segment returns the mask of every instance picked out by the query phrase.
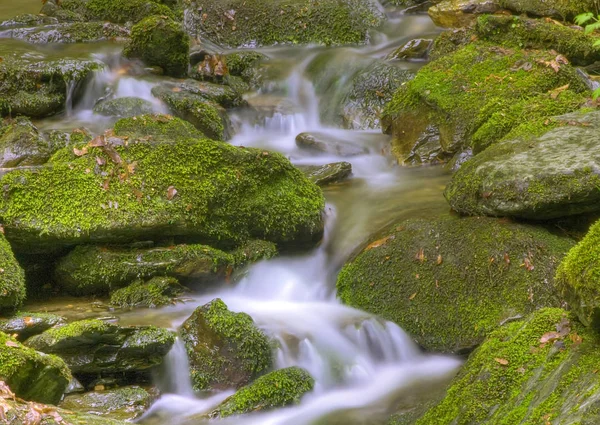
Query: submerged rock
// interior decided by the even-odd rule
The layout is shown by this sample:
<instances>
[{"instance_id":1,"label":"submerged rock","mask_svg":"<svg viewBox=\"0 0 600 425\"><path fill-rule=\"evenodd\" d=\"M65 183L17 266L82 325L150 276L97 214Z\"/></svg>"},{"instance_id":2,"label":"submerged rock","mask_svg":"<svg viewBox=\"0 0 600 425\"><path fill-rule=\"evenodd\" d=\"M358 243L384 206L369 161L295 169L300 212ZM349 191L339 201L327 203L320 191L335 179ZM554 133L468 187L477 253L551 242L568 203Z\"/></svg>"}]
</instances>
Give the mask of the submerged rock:
<instances>
[{"instance_id":1,"label":"submerged rock","mask_svg":"<svg viewBox=\"0 0 600 425\"><path fill-rule=\"evenodd\" d=\"M188 29L196 36L202 35L224 46L233 47L264 46L282 44L308 44L315 43L327 45L358 44L366 42L368 38L368 30L380 26L385 16L372 4L359 0L324 0L317 3L305 0L282 4L278 1L268 0L227 0L216 2L208 2L193 1L188 10Z\"/></svg>"},{"instance_id":2,"label":"submerged rock","mask_svg":"<svg viewBox=\"0 0 600 425\"><path fill-rule=\"evenodd\" d=\"M225 55L226 64L230 75L241 77L246 80L250 80L256 66L262 62L269 60L269 57L260 52L248 50L250 51L241 51L230 53Z\"/></svg>"},{"instance_id":3,"label":"submerged rock","mask_svg":"<svg viewBox=\"0 0 600 425\"><path fill-rule=\"evenodd\" d=\"M123 308L146 307L151 308L174 304L174 299L186 292L186 288L181 285L176 278L157 276L146 282L138 280L124 288L115 291L111 294L110 303L113 307Z\"/></svg>"},{"instance_id":4,"label":"submerged rock","mask_svg":"<svg viewBox=\"0 0 600 425\"><path fill-rule=\"evenodd\" d=\"M555 270L561 259L574 244L572 240L557 236L537 227L489 218L459 218L448 216L437 220L413 219L398 223L381 234L381 238L372 242L343 267L338 277L337 286L339 296L344 303L371 312L396 323L412 335L421 346L430 351L457 352L467 351L480 344L488 333L510 318L521 317L541 307L560 305L560 299L553 284Z\"/></svg>"},{"instance_id":5,"label":"submerged rock","mask_svg":"<svg viewBox=\"0 0 600 425\"><path fill-rule=\"evenodd\" d=\"M162 363L164 357L171 348L175 340L175 334L168 330L151 326L124 327L94 319L73 322L67 325L50 329L41 334L30 338L24 343L29 347L45 353L54 354L62 358L76 376L97 375L97 374L108 375L122 374L128 372L147 372L152 368Z\"/></svg>"},{"instance_id":6,"label":"submerged rock","mask_svg":"<svg viewBox=\"0 0 600 425\"><path fill-rule=\"evenodd\" d=\"M126 46L123 52L124 56L130 58L139 58L146 64L152 66L160 66L168 76L181 77L187 73L189 63L188 56L190 44L188 35L180 24L164 15L149 16L137 24L132 28L130 41Z\"/></svg>"},{"instance_id":7,"label":"submerged rock","mask_svg":"<svg viewBox=\"0 0 600 425\"><path fill-rule=\"evenodd\" d=\"M600 111L586 113L574 113L555 118L545 126L546 131L538 137L531 135L501 142L464 163L453 177L444 194L453 209L464 214L475 215L511 216L537 220L549 219L600 211L600 193L598 189L600 182Z\"/></svg>"},{"instance_id":8,"label":"submerged rock","mask_svg":"<svg viewBox=\"0 0 600 425\"><path fill-rule=\"evenodd\" d=\"M333 183L337 183L346 179L352 174L352 167L351 163L345 162L335 162L337 163L332 163L321 166L301 166L299 167L309 180L320 186L325 186Z\"/></svg>"},{"instance_id":9,"label":"submerged rock","mask_svg":"<svg viewBox=\"0 0 600 425\"><path fill-rule=\"evenodd\" d=\"M93 109L94 113L106 116L113 116L122 118L129 117L133 117L139 115L152 114L154 109L152 103L146 100L134 97L122 97L103 101L95 105Z\"/></svg>"},{"instance_id":10,"label":"submerged rock","mask_svg":"<svg viewBox=\"0 0 600 425\"><path fill-rule=\"evenodd\" d=\"M58 357L41 353L25 346L0 331L0 379L9 385L16 395L24 399L44 403L58 404L71 379L71 375L66 364Z\"/></svg>"},{"instance_id":11,"label":"submerged rock","mask_svg":"<svg viewBox=\"0 0 600 425\"><path fill-rule=\"evenodd\" d=\"M17 335L18 340L22 341L30 337L41 333L55 326L65 324L65 319L62 317L54 314L34 312L20 312L9 318L0 320L0 331L10 335Z\"/></svg>"},{"instance_id":12,"label":"submerged rock","mask_svg":"<svg viewBox=\"0 0 600 425\"><path fill-rule=\"evenodd\" d=\"M352 141L345 140L325 133L311 132L305 132L298 135L295 140L298 147L316 152L329 154L347 157L359 155L367 153L368 151L365 147L357 144L353 144Z\"/></svg>"},{"instance_id":13,"label":"submerged rock","mask_svg":"<svg viewBox=\"0 0 600 425\"><path fill-rule=\"evenodd\" d=\"M187 136L169 138L168 134L193 131L177 119L167 116L150 117L142 116L122 120L115 125L115 136L100 136L87 144L61 149L41 169L11 171L2 178L3 196L0 200L0 213L7 236L15 245L30 252L40 252L55 247L91 243L116 243L179 236L196 241L205 241L216 246L232 247L256 238L274 242L282 246L310 246L317 242L323 231L322 213L324 200L320 189L312 183L282 155L257 149L238 147L205 139L191 139ZM129 136L127 143L117 135Z\"/></svg>"},{"instance_id":14,"label":"submerged rock","mask_svg":"<svg viewBox=\"0 0 600 425\"><path fill-rule=\"evenodd\" d=\"M536 311L525 320L507 324L489 335L481 346L470 357L450 386L444 399L414 423L420 425L480 424L485 425L504 423L508 424L545 422L559 424L595 424L600 420L597 388L600 384L600 378L597 373L599 345L596 338L565 311L553 308Z\"/></svg>"},{"instance_id":15,"label":"submerged rock","mask_svg":"<svg viewBox=\"0 0 600 425\"><path fill-rule=\"evenodd\" d=\"M130 386L109 390L88 392L83 394L75 394L66 396L64 400L59 404L61 408L71 411L126 421L131 421L141 416L150 405L153 398L150 393L141 387L135 386Z\"/></svg>"},{"instance_id":16,"label":"submerged rock","mask_svg":"<svg viewBox=\"0 0 600 425\"><path fill-rule=\"evenodd\" d=\"M284 407L293 404L298 404L305 393L312 391L314 384L314 380L308 372L298 367L290 367L272 372L260 377L247 386L240 389L232 396L228 398L210 414L210 418L222 418L234 415L238 415Z\"/></svg>"},{"instance_id":17,"label":"submerged rock","mask_svg":"<svg viewBox=\"0 0 600 425\"><path fill-rule=\"evenodd\" d=\"M257 328L250 316L244 313L234 313L228 310L224 302L219 299L215 299L209 303L196 309L192 315L185 321L180 329L180 333L185 344L190 364L192 384L195 390L237 388L246 385L270 369L272 365L272 356L270 344L266 335Z\"/></svg>"}]
</instances>

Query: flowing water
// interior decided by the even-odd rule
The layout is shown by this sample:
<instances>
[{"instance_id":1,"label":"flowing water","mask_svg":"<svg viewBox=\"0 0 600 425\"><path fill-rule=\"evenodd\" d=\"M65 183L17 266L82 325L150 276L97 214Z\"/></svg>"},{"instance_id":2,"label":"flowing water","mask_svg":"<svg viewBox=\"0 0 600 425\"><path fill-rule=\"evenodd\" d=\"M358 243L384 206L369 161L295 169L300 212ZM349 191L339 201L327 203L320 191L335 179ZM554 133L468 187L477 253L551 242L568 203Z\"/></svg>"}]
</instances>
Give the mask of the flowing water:
<instances>
[{"instance_id":1,"label":"flowing water","mask_svg":"<svg viewBox=\"0 0 600 425\"><path fill-rule=\"evenodd\" d=\"M234 311L242 311L251 315L257 324L276 341L276 368L298 365L308 370L316 381L315 389L304 397L298 406L222 420L223 423L248 424L380 423L393 411L409 408L445 386L460 365L460 361L451 357L423 353L397 325L343 305L336 299L335 284L336 274L355 249L385 225L407 218L439 214L448 208L441 194L447 179L446 173L440 168L400 168L389 155L389 139L378 131L349 131L322 124L318 95L304 70L315 55L326 51L332 56L379 59L404 42L418 36L434 36L437 31L426 16L404 16L389 8L389 21L381 32L372 35L371 44L363 47L337 49L280 47L262 50L279 66L276 78L258 92L247 96L252 105L265 105L268 112L258 116L241 111L231 114L238 131L230 142L235 145L254 146L283 152L296 165L310 165L344 161L352 162L353 176L349 181L326 188L326 237L317 249L303 255L285 256L256 264L235 284L223 284L216 289L196 294L184 304L153 310L139 310L120 314L121 324L151 324L176 328L200 305L219 297ZM115 97L136 96L152 101L156 112L166 112L167 108L151 96L151 88L161 80L155 76L138 77L127 71L131 65L120 58L118 46L103 44L79 46L32 46L12 40L0 40L0 53L28 54L34 57L82 57L99 59L107 64L106 71L98 73L86 86L80 99L74 103L72 92L68 93L69 105L64 115L36 122L43 129L71 129L83 126L98 134L111 126L114 120L93 115L92 108L96 101L110 93ZM141 419L142 423L185 424L191 416L209 412L233 391L195 395L191 388L184 345L178 340L155 380L163 394ZM332 155L315 155L299 149L295 143L296 134L304 131L319 132L361 149L363 153L349 158ZM71 300L46 301L30 305L29 309L59 310L67 316L95 313L80 308ZM8 6L6 0L0 0L0 18L22 13L21 8ZM399 66L415 69L419 64L405 63Z\"/></svg>"}]
</instances>

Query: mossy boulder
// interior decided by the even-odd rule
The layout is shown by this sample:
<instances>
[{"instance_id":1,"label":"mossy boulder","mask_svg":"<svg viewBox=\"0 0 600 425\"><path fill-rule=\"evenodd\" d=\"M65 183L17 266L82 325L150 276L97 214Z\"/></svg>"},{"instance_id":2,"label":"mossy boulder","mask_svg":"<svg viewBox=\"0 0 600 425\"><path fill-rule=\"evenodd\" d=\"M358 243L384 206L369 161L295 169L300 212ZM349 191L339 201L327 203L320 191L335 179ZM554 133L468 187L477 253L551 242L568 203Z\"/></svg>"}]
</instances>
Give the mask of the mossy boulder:
<instances>
[{"instance_id":1,"label":"mossy boulder","mask_svg":"<svg viewBox=\"0 0 600 425\"><path fill-rule=\"evenodd\" d=\"M241 77L246 79L253 73L253 69L262 62L269 60L269 57L260 52L248 50L230 53L225 55L226 64L230 75Z\"/></svg>"},{"instance_id":2,"label":"mossy boulder","mask_svg":"<svg viewBox=\"0 0 600 425\"><path fill-rule=\"evenodd\" d=\"M373 4L359 0L324 0L317 3L307 0L296 1L252 0L228 0L216 2L206 2L194 1L189 9L189 25L194 35L202 35L224 46L231 47L266 46L280 44L321 44L328 45L359 44L368 41L368 30L379 26L383 20L383 15Z\"/></svg>"},{"instance_id":3,"label":"mossy boulder","mask_svg":"<svg viewBox=\"0 0 600 425\"><path fill-rule=\"evenodd\" d=\"M181 119L169 115L161 114L148 114L137 116L120 119L115 123L113 131L115 136L123 138L144 139L151 143L169 143L175 140L186 139L198 139L204 137L203 133L198 130L190 123Z\"/></svg>"},{"instance_id":4,"label":"mossy boulder","mask_svg":"<svg viewBox=\"0 0 600 425\"><path fill-rule=\"evenodd\" d=\"M324 199L321 190L308 180L282 155L262 150L239 147L205 139L167 138L164 134L187 129L171 117L161 115L159 124L153 117L137 117L121 120L115 127L115 134L140 134L146 130L165 141L155 145L148 136L137 140L128 135L127 145L123 136L99 137L86 144L59 150L44 167L34 170L18 170L7 173L2 180L4 195L0 201L0 213L7 236L12 243L31 252L64 246L90 243L120 243L137 239L148 240L177 236L218 247L233 247L255 238L274 242L281 246L298 247L313 245L322 236Z\"/></svg>"},{"instance_id":5,"label":"mossy boulder","mask_svg":"<svg viewBox=\"0 0 600 425\"><path fill-rule=\"evenodd\" d=\"M44 138L30 120L24 117L18 117L15 119L6 119L0 123L0 168L10 168L20 166L31 166L43 164L50 158L52 152L50 143Z\"/></svg>"},{"instance_id":6,"label":"mossy boulder","mask_svg":"<svg viewBox=\"0 0 600 425\"><path fill-rule=\"evenodd\" d=\"M428 9L428 13L434 23L438 26L446 28L458 28L468 26L477 18L477 15L486 14L490 14L498 12L501 8L499 0L444 0Z\"/></svg>"},{"instance_id":7,"label":"mossy boulder","mask_svg":"<svg viewBox=\"0 0 600 425\"><path fill-rule=\"evenodd\" d=\"M131 33L131 39L123 51L124 56L130 58L138 58L148 65L161 67L167 76L182 77L187 73L189 63L188 58L190 43L189 38L182 25L164 15L155 15L144 19L133 27Z\"/></svg>"},{"instance_id":8,"label":"mossy boulder","mask_svg":"<svg viewBox=\"0 0 600 425\"><path fill-rule=\"evenodd\" d=\"M233 108L246 105L242 95L233 88L227 85L221 84L217 84L205 81L198 81L191 79L178 82L164 82L153 91L158 98L162 92L169 91L182 95L187 93L188 94L198 95L202 97L206 100L222 106L225 108Z\"/></svg>"},{"instance_id":9,"label":"mossy boulder","mask_svg":"<svg viewBox=\"0 0 600 425\"><path fill-rule=\"evenodd\" d=\"M554 235L542 228L489 218L460 218L448 216L436 220L413 219L398 223L383 233L343 267L338 277L337 286L339 297L344 303L378 315L399 325L414 337L417 342L427 350L449 352L465 352L480 344L487 334L511 317L521 317L541 307L559 306L561 301L553 284L555 271L561 259L574 244L572 240Z\"/></svg>"},{"instance_id":10,"label":"mossy boulder","mask_svg":"<svg viewBox=\"0 0 600 425\"><path fill-rule=\"evenodd\" d=\"M28 312L20 312L9 318L0 320L0 331L10 335L16 335L19 340L22 341L30 337L41 333L55 326L65 324L65 320L63 317L50 313Z\"/></svg>"},{"instance_id":11,"label":"mossy boulder","mask_svg":"<svg viewBox=\"0 0 600 425\"><path fill-rule=\"evenodd\" d=\"M69 59L64 59L53 61L34 61L26 59L15 59L6 57L0 64L0 116L21 115L39 118L53 115L64 110L66 102L67 84L75 84L74 98L76 99L79 93L77 89L81 87L83 82L96 71L103 69L104 65L96 61Z\"/></svg>"},{"instance_id":12,"label":"mossy boulder","mask_svg":"<svg viewBox=\"0 0 600 425\"><path fill-rule=\"evenodd\" d=\"M13 253L11 246L6 239L3 234L0 234L0 312L13 311L19 308L25 299L26 295L25 275L23 270L17 261Z\"/></svg>"},{"instance_id":13,"label":"mossy boulder","mask_svg":"<svg viewBox=\"0 0 600 425\"><path fill-rule=\"evenodd\" d=\"M47 25L58 24L58 19L40 14L20 14L10 19L6 20L0 22L0 28L4 30L8 29L26 27L33 27L43 25Z\"/></svg>"},{"instance_id":14,"label":"mossy boulder","mask_svg":"<svg viewBox=\"0 0 600 425\"><path fill-rule=\"evenodd\" d=\"M333 183L337 183L346 180L352 173L352 166L350 162L340 162L332 163L321 166L316 165L312 166L302 166L298 167L306 174L307 178L319 186L326 186Z\"/></svg>"},{"instance_id":15,"label":"mossy boulder","mask_svg":"<svg viewBox=\"0 0 600 425\"><path fill-rule=\"evenodd\" d=\"M576 246L571 249L558 268L556 275L557 287L567 301L569 306L577 315L580 321L587 326L591 326L600 332L600 222L596 222L590 229L586 236Z\"/></svg>"},{"instance_id":16,"label":"mossy boulder","mask_svg":"<svg viewBox=\"0 0 600 425\"><path fill-rule=\"evenodd\" d=\"M125 421L131 421L141 416L150 405L153 398L149 392L138 386L128 386L115 389L100 391L94 391L81 394L74 394L66 396L64 400L60 403L60 407L66 410Z\"/></svg>"},{"instance_id":17,"label":"mossy boulder","mask_svg":"<svg viewBox=\"0 0 600 425\"><path fill-rule=\"evenodd\" d=\"M176 278L169 277L157 276L145 282L138 280L124 288L118 289L111 294L110 303L113 307L123 308L146 307L151 308L174 304L175 299L186 292L186 288L181 285Z\"/></svg>"},{"instance_id":18,"label":"mossy boulder","mask_svg":"<svg viewBox=\"0 0 600 425\"><path fill-rule=\"evenodd\" d=\"M427 58L428 53L433 43L433 39L424 39L420 38L418 39L414 39L409 41L394 51L385 58L387 59L414 60L418 60Z\"/></svg>"},{"instance_id":19,"label":"mossy boulder","mask_svg":"<svg viewBox=\"0 0 600 425\"><path fill-rule=\"evenodd\" d=\"M130 35L130 31L127 27L116 24L100 22L76 22L30 28L16 28L9 31L11 38L25 41L33 44L66 43L82 43L108 41L124 41L128 39Z\"/></svg>"},{"instance_id":20,"label":"mossy boulder","mask_svg":"<svg viewBox=\"0 0 600 425\"><path fill-rule=\"evenodd\" d=\"M69 367L74 375L80 377L101 375L106 376L128 373L139 373L148 372L154 367L161 364L164 356L168 353L175 341L175 334L168 330L151 326L123 327L97 319L90 319L74 322L63 326L50 329L25 341L25 345L39 351L50 354L54 354L63 359Z\"/></svg>"},{"instance_id":21,"label":"mossy boulder","mask_svg":"<svg viewBox=\"0 0 600 425\"><path fill-rule=\"evenodd\" d=\"M420 425L476 424L480 425L503 424L594 424L600 420L600 408L597 393L600 382L597 370L599 348L597 338L587 330L565 311L554 307L535 312L525 320L507 324L490 334L485 341L470 357L451 385L444 399L414 423Z\"/></svg>"},{"instance_id":22,"label":"mossy boulder","mask_svg":"<svg viewBox=\"0 0 600 425\"><path fill-rule=\"evenodd\" d=\"M195 390L237 388L246 385L270 369L273 362L270 343L266 335L256 327L251 317L244 313L235 313L230 311L222 300L216 299L197 309L183 324L179 330L186 347L190 364L192 384Z\"/></svg>"},{"instance_id":23,"label":"mossy boulder","mask_svg":"<svg viewBox=\"0 0 600 425\"><path fill-rule=\"evenodd\" d=\"M6 382L18 396L26 400L55 404L59 402L71 379L71 375L66 364L58 357L41 353L23 345L0 331L0 380Z\"/></svg>"},{"instance_id":24,"label":"mossy boulder","mask_svg":"<svg viewBox=\"0 0 600 425\"><path fill-rule=\"evenodd\" d=\"M453 154L472 147L476 154L506 137L522 123L532 128L541 128L547 118L579 109L589 94L584 82L565 57L545 51L531 51L494 46L485 42L475 42L441 57L422 68L414 78L396 92L392 101L387 104L382 118L384 132L393 135L393 152L402 163L427 129L433 127L438 131L440 146L445 154Z\"/></svg>"},{"instance_id":25,"label":"mossy boulder","mask_svg":"<svg viewBox=\"0 0 600 425\"><path fill-rule=\"evenodd\" d=\"M132 117L139 115L152 114L154 109L152 103L147 100L134 97L123 97L103 101L95 105L93 109L94 113L101 115L119 117L121 118Z\"/></svg>"},{"instance_id":26,"label":"mossy boulder","mask_svg":"<svg viewBox=\"0 0 600 425\"><path fill-rule=\"evenodd\" d=\"M154 15L163 16L175 19L173 12L169 7L153 0L61 0L58 8L49 8L52 10L45 12L51 16L57 16L66 11L82 16L88 20L109 21L115 23L136 23L147 17Z\"/></svg>"},{"instance_id":27,"label":"mossy boulder","mask_svg":"<svg viewBox=\"0 0 600 425\"><path fill-rule=\"evenodd\" d=\"M537 220L549 219L599 211L600 157L599 143L600 111L585 113L581 112L565 115L548 121L548 125L540 127L546 132L537 137L525 135L498 143L468 161L455 173L444 194L453 209L464 214L475 215L511 216Z\"/></svg>"},{"instance_id":28,"label":"mossy boulder","mask_svg":"<svg viewBox=\"0 0 600 425\"><path fill-rule=\"evenodd\" d=\"M276 257L278 254L277 246L271 242L260 240L252 240L232 251L231 253L234 259L235 264L239 267Z\"/></svg>"},{"instance_id":29,"label":"mossy boulder","mask_svg":"<svg viewBox=\"0 0 600 425\"><path fill-rule=\"evenodd\" d=\"M595 11L597 7L597 3L593 0L498 0L501 6L518 14L526 14L541 17L555 17L555 18L571 20L576 16L583 13Z\"/></svg>"},{"instance_id":30,"label":"mossy boulder","mask_svg":"<svg viewBox=\"0 0 600 425\"><path fill-rule=\"evenodd\" d=\"M260 377L247 386L240 389L232 396L228 398L209 415L213 418L220 418L283 407L293 404L298 404L305 393L312 391L314 384L314 380L308 372L298 367L290 367L272 372Z\"/></svg>"}]
</instances>

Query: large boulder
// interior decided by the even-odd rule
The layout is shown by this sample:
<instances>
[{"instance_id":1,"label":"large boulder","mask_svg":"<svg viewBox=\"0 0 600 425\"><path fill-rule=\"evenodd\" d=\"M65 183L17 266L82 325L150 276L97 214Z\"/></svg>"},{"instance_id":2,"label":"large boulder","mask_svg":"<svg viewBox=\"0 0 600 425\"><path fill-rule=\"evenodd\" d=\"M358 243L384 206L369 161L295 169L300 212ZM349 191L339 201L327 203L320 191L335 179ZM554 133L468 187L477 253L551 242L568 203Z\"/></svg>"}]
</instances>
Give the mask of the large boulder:
<instances>
[{"instance_id":1,"label":"large boulder","mask_svg":"<svg viewBox=\"0 0 600 425\"><path fill-rule=\"evenodd\" d=\"M3 196L0 200L0 213L8 239L22 249L41 252L59 246L89 243L118 243L138 239L147 240L177 236L221 246L237 245L253 238L265 239L287 247L313 245L322 236L324 199L321 190L309 181L282 155L262 150L232 146L221 142L183 137L168 138L165 134L178 132L188 127L170 124L181 122L171 116L128 118L116 124L114 136L99 136L87 144L61 149L40 169L11 171L2 178ZM146 132L157 137L138 136Z\"/></svg>"},{"instance_id":2,"label":"large boulder","mask_svg":"<svg viewBox=\"0 0 600 425\"><path fill-rule=\"evenodd\" d=\"M18 396L24 399L45 403L55 404L59 402L72 377L65 362L56 356L43 354L23 345L0 331L0 380L6 382Z\"/></svg>"},{"instance_id":3,"label":"large boulder","mask_svg":"<svg viewBox=\"0 0 600 425\"><path fill-rule=\"evenodd\" d=\"M283 407L293 404L298 404L302 396L314 388L314 380L308 372L298 367L290 367L272 372L260 377L247 386L240 389L232 396L228 398L209 414L211 418L220 418Z\"/></svg>"},{"instance_id":4,"label":"large boulder","mask_svg":"<svg viewBox=\"0 0 600 425\"><path fill-rule=\"evenodd\" d=\"M133 27L131 33L131 39L123 51L124 56L130 58L138 58L148 65L161 67L166 75L180 77L186 75L189 63L188 56L190 44L189 38L181 25L168 17L163 15L155 15L144 19Z\"/></svg>"},{"instance_id":5,"label":"large boulder","mask_svg":"<svg viewBox=\"0 0 600 425\"><path fill-rule=\"evenodd\" d=\"M58 2L59 7L45 6L42 12L49 16L62 16L62 13L66 11L82 17L86 20L109 21L115 23L125 23L129 22L136 23L149 16L156 15L169 17L174 19L175 17L171 9L158 1L150 0L62 0ZM55 2L46 2L51 4Z\"/></svg>"},{"instance_id":6,"label":"large boulder","mask_svg":"<svg viewBox=\"0 0 600 425\"><path fill-rule=\"evenodd\" d=\"M600 348L596 337L580 325L571 315L561 309L551 308L537 311L525 320L514 322L500 328L488 336L484 343L472 354L449 388L444 399L413 424L420 425L476 424L481 425L504 424L597 424L600 420L600 406L597 389L600 384L600 378L597 372Z\"/></svg>"},{"instance_id":7,"label":"large boulder","mask_svg":"<svg viewBox=\"0 0 600 425\"><path fill-rule=\"evenodd\" d=\"M124 288L118 289L111 294L110 305L114 307L123 308L146 307L151 308L174 304L176 298L186 292L186 288L181 285L175 278L170 277L156 276L146 282L139 280Z\"/></svg>"},{"instance_id":8,"label":"large boulder","mask_svg":"<svg viewBox=\"0 0 600 425\"><path fill-rule=\"evenodd\" d=\"M374 4L360 0L324 0L317 3L307 0L284 3L272 0L232 0L205 2L196 0L192 2L187 11L188 30L197 37L202 35L224 46L231 47L265 46L279 44L317 44L334 45L365 43L368 39L368 30L381 24L384 17Z\"/></svg>"},{"instance_id":9,"label":"large boulder","mask_svg":"<svg viewBox=\"0 0 600 425\"><path fill-rule=\"evenodd\" d=\"M404 161L420 139L433 128L439 135L439 145L444 153L453 154L471 147L476 154L507 136L523 123L535 128L543 127L546 118L576 110L587 100L588 91L584 81L564 56L546 51L524 50L494 46L483 42L469 44L452 53L443 56L423 67L414 78L396 92L392 101L387 104L382 119L384 131L393 135L393 150L400 161Z\"/></svg>"},{"instance_id":10,"label":"large boulder","mask_svg":"<svg viewBox=\"0 0 600 425\"><path fill-rule=\"evenodd\" d=\"M569 306L577 315L580 321L587 326L592 326L600 332L600 222L596 222L590 229L588 233L575 247L571 249L558 268L556 275L556 281L559 290L567 301Z\"/></svg>"},{"instance_id":11,"label":"large boulder","mask_svg":"<svg viewBox=\"0 0 600 425\"><path fill-rule=\"evenodd\" d=\"M147 408L149 408L153 398L151 394L143 388L136 386L128 386L110 390L94 391L88 392L81 394L69 394L60 404L60 408L72 411L93 415L105 418L111 418L126 421L131 421L142 415Z\"/></svg>"},{"instance_id":12,"label":"large boulder","mask_svg":"<svg viewBox=\"0 0 600 425\"><path fill-rule=\"evenodd\" d=\"M534 220L547 219L600 211L600 193L597 188L600 183L600 111L587 113L573 113L550 120L542 129L543 133L538 137L524 135L516 139L504 141L493 146L466 162L454 175L445 192L445 196L453 209L464 214L520 217Z\"/></svg>"},{"instance_id":13,"label":"large boulder","mask_svg":"<svg viewBox=\"0 0 600 425\"><path fill-rule=\"evenodd\" d=\"M115 123L113 131L115 136L122 138L142 139L151 143L162 143L169 142L180 139L198 139L204 137L203 133L198 130L189 122L175 118L169 115L159 114L149 114L147 115L137 116L120 119Z\"/></svg>"},{"instance_id":14,"label":"large boulder","mask_svg":"<svg viewBox=\"0 0 600 425\"><path fill-rule=\"evenodd\" d=\"M449 216L439 219L412 219L397 223L364 248L357 256L345 265L338 276L337 287L339 296L344 303L371 312L396 323L412 335L419 344L428 350L448 352L465 352L478 345L489 332L512 318L521 317L541 307L560 305L560 299L553 284L554 274L560 260L574 244L572 240L554 235L548 231L537 227L489 218L460 218Z\"/></svg>"},{"instance_id":15,"label":"large boulder","mask_svg":"<svg viewBox=\"0 0 600 425\"><path fill-rule=\"evenodd\" d=\"M23 270L17 261L10 245L2 233L0 236L0 312L12 311L19 308L23 302L26 296L25 276Z\"/></svg>"},{"instance_id":16,"label":"large boulder","mask_svg":"<svg viewBox=\"0 0 600 425\"><path fill-rule=\"evenodd\" d=\"M269 370L272 366L272 356L270 343L266 335L256 327L252 319L246 313L232 313L221 299L215 299L209 303L196 309L192 315L181 326L180 333L186 347L190 364L192 384L195 390L216 389L224 389L234 387L242 387Z\"/></svg>"},{"instance_id":17,"label":"large boulder","mask_svg":"<svg viewBox=\"0 0 600 425\"><path fill-rule=\"evenodd\" d=\"M14 115L22 115L39 118L56 114L64 110L67 102L78 96L78 90L84 81L95 71L103 69L104 65L98 62L86 60L64 59L53 61L43 61L5 57L0 63L0 116ZM68 85L74 88L71 99L67 99Z\"/></svg>"},{"instance_id":18,"label":"large boulder","mask_svg":"<svg viewBox=\"0 0 600 425\"><path fill-rule=\"evenodd\" d=\"M123 327L97 319L89 319L50 329L41 334L29 338L25 343L29 347L42 352L56 355L64 360L74 374L79 377L121 375L125 373L139 373L148 372L154 367L161 364L164 356L168 353L175 341L175 334L168 330L151 326Z\"/></svg>"}]
</instances>

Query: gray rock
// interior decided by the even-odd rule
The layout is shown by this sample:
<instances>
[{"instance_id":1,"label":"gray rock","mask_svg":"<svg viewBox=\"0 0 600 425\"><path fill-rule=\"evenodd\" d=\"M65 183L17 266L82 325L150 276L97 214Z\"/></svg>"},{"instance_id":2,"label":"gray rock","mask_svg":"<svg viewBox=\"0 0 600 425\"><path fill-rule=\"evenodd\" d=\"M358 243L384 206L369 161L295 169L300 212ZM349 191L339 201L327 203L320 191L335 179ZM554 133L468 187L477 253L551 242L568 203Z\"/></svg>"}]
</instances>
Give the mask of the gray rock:
<instances>
[{"instance_id":1,"label":"gray rock","mask_svg":"<svg viewBox=\"0 0 600 425\"><path fill-rule=\"evenodd\" d=\"M429 39L414 39L409 41L399 48L394 51L389 55L388 55L387 59L425 59L427 56L429 50L433 43L433 40Z\"/></svg>"},{"instance_id":2,"label":"gray rock","mask_svg":"<svg viewBox=\"0 0 600 425\"><path fill-rule=\"evenodd\" d=\"M54 314L31 312L20 312L10 318L0 320L0 331L10 335L16 334L19 340L24 340L30 337L41 333L55 326L64 324L66 320L62 317Z\"/></svg>"},{"instance_id":3,"label":"gray rock","mask_svg":"<svg viewBox=\"0 0 600 425\"><path fill-rule=\"evenodd\" d=\"M129 386L110 390L88 392L83 394L78 394L68 395L60 404L61 408L71 411L126 421L131 421L141 416L150 405L153 397L147 390L137 386Z\"/></svg>"},{"instance_id":4,"label":"gray rock","mask_svg":"<svg viewBox=\"0 0 600 425\"><path fill-rule=\"evenodd\" d=\"M347 157L355 156L364 154L368 152L363 146L356 145L349 141L340 139L334 136L325 133L311 132L305 132L298 135L295 140L298 147L311 151Z\"/></svg>"},{"instance_id":5,"label":"gray rock","mask_svg":"<svg viewBox=\"0 0 600 425\"><path fill-rule=\"evenodd\" d=\"M348 178L352 173L352 167L350 163L346 162L337 162L335 163L327 164L323 166L305 166L299 167L311 181L320 186L325 186L334 183L340 182Z\"/></svg>"}]
</instances>

